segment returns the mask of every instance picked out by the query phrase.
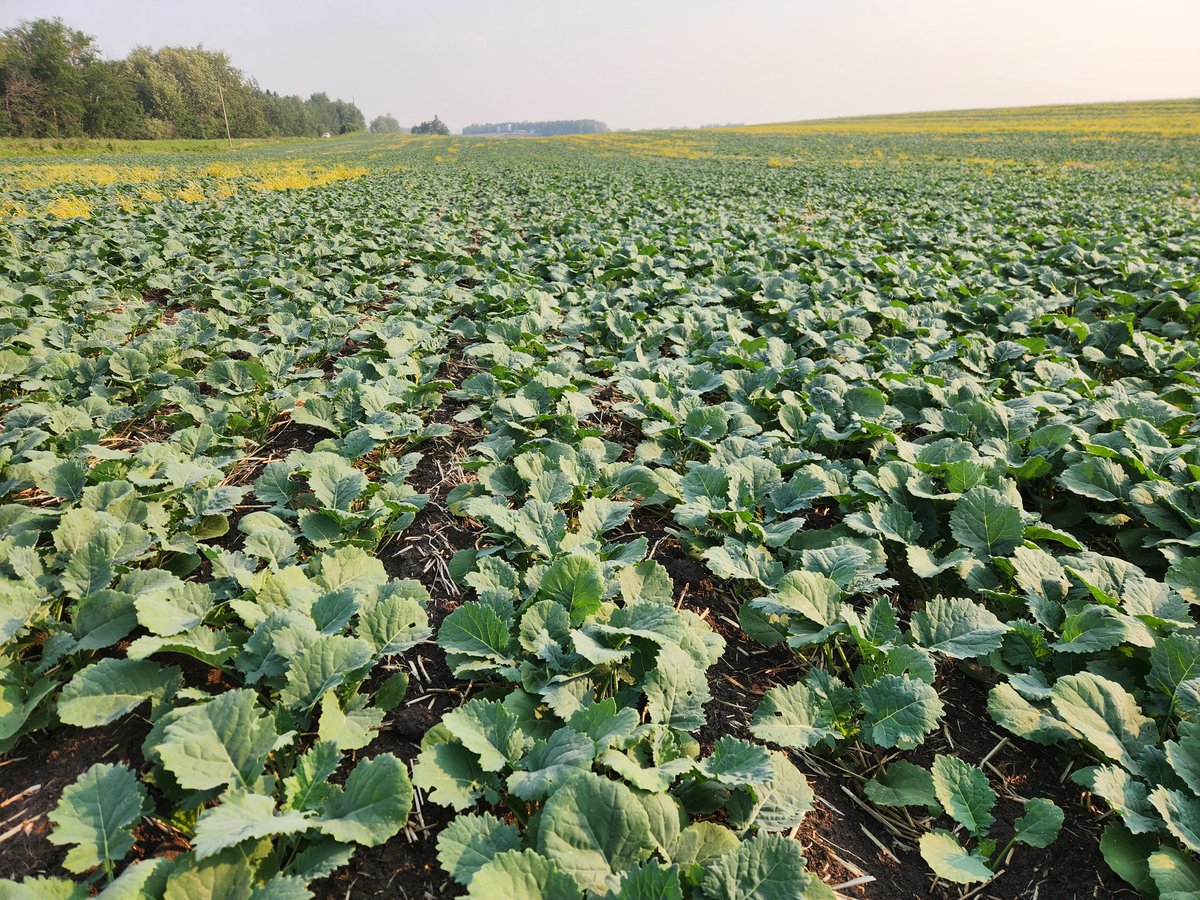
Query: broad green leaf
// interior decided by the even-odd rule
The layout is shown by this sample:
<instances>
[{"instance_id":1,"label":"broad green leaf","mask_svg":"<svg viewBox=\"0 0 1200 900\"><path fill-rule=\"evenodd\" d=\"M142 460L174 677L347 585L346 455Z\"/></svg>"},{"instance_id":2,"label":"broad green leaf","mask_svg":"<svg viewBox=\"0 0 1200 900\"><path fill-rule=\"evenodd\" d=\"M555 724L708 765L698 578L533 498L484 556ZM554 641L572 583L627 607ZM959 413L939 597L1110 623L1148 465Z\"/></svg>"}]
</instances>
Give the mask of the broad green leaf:
<instances>
[{"instance_id":1,"label":"broad green leaf","mask_svg":"<svg viewBox=\"0 0 1200 900\"><path fill-rule=\"evenodd\" d=\"M904 759L897 759L891 763L883 773L865 784L864 789L867 796L873 803L885 806L923 806L929 808L934 808L939 806L930 772Z\"/></svg>"},{"instance_id":2,"label":"broad green leaf","mask_svg":"<svg viewBox=\"0 0 1200 900\"><path fill-rule=\"evenodd\" d=\"M653 849L649 818L644 808L630 790L622 784L591 773L583 773L554 792L543 807L538 836L538 849L569 873L587 890L602 892L612 886L611 880L637 862L649 857Z\"/></svg>"},{"instance_id":3,"label":"broad green leaf","mask_svg":"<svg viewBox=\"0 0 1200 900\"><path fill-rule=\"evenodd\" d=\"M26 622L41 605L41 593L28 585L8 581L0 583L0 642L6 642L18 634Z\"/></svg>"},{"instance_id":4,"label":"broad green leaf","mask_svg":"<svg viewBox=\"0 0 1200 900\"><path fill-rule=\"evenodd\" d=\"M1025 814L1017 820L1014 826L1015 832L1012 839L1034 847L1043 848L1047 847L1056 840L1063 824L1065 816L1062 810L1050 800L1042 798L1035 798L1026 801L1024 805Z\"/></svg>"},{"instance_id":5,"label":"broad green leaf","mask_svg":"<svg viewBox=\"0 0 1200 900\"><path fill-rule=\"evenodd\" d=\"M48 817L55 825L47 839L57 846L72 846L62 865L69 871L80 874L102 865L108 870L121 861L133 846L132 826L141 818L147 792L127 765L97 763L64 789L58 803Z\"/></svg>"},{"instance_id":6,"label":"broad green leaf","mask_svg":"<svg viewBox=\"0 0 1200 900\"><path fill-rule=\"evenodd\" d=\"M391 655L409 649L430 636L426 611L421 602L411 596L395 595L381 600L359 616L357 635L370 643L376 657Z\"/></svg>"},{"instance_id":7,"label":"broad green leaf","mask_svg":"<svg viewBox=\"0 0 1200 900\"><path fill-rule=\"evenodd\" d=\"M939 595L928 602L924 608L912 614L912 633L917 642L927 649L958 659L968 659L983 656L1000 647L1004 635L1009 629L997 617L984 607L966 598L946 598Z\"/></svg>"},{"instance_id":8,"label":"broad green leaf","mask_svg":"<svg viewBox=\"0 0 1200 900\"><path fill-rule=\"evenodd\" d=\"M519 727L516 717L500 702L476 698L446 714L442 721L448 731L479 758L479 763L485 771L500 771L506 766L514 763L523 756L530 743Z\"/></svg>"},{"instance_id":9,"label":"broad green leaf","mask_svg":"<svg viewBox=\"0 0 1200 900\"><path fill-rule=\"evenodd\" d=\"M163 856L149 859L136 861L129 866L98 895L104 900L143 900L143 898L161 896L173 863ZM4 891L0 887L0 898L5 897Z\"/></svg>"},{"instance_id":10,"label":"broad green leaf","mask_svg":"<svg viewBox=\"0 0 1200 900\"><path fill-rule=\"evenodd\" d=\"M704 558L713 574L721 578L753 580L769 588L777 584L784 573L782 566L767 548L752 544L748 545L727 537L722 545L710 548L704 552Z\"/></svg>"},{"instance_id":11,"label":"broad green leaf","mask_svg":"<svg viewBox=\"0 0 1200 900\"><path fill-rule=\"evenodd\" d=\"M1148 789L1144 782L1132 776L1118 765L1097 766L1092 774L1090 787L1094 794L1104 799L1112 809L1120 814L1126 827L1135 834L1151 833L1162 828L1162 822L1152 809L1148 799Z\"/></svg>"},{"instance_id":12,"label":"broad green leaf","mask_svg":"<svg viewBox=\"0 0 1200 900\"><path fill-rule=\"evenodd\" d=\"M729 829L714 822L696 821L683 828L670 850L669 856L671 861L685 868L695 865L702 865L738 847L739 841L736 835Z\"/></svg>"},{"instance_id":13,"label":"broad green leaf","mask_svg":"<svg viewBox=\"0 0 1200 900\"><path fill-rule=\"evenodd\" d=\"M925 682L895 675L885 675L860 690L859 697L865 715L862 723L863 735L872 744L885 748L911 749L921 744L936 727L942 716L944 707L935 690Z\"/></svg>"},{"instance_id":14,"label":"broad green leaf","mask_svg":"<svg viewBox=\"0 0 1200 900\"><path fill-rule=\"evenodd\" d=\"M945 811L956 821L977 837L984 836L996 820L991 812L998 798L990 786L986 774L980 769L954 756L938 754L930 770L935 796Z\"/></svg>"},{"instance_id":15,"label":"broad green leaf","mask_svg":"<svg viewBox=\"0 0 1200 900\"><path fill-rule=\"evenodd\" d=\"M86 900L91 894L86 885L76 883L66 878L49 876L27 876L20 882L0 879L0 900Z\"/></svg>"},{"instance_id":16,"label":"broad green leaf","mask_svg":"<svg viewBox=\"0 0 1200 900\"><path fill-rule=\"evenodd\" d=\"M39 471L35 478L37 485L48 494L71 503L77 503L82 499L88 471L87 465L79 460L60 460L43 471Z\"/></svg>"},{"instance_id":17,"label":"broad green leaf","mask_svg":"<svg viewBox=\"0 0 1200 900\"><path fill-rule=\"evenodd\" d=\"M948 831L935 830L920 837L919 846L921 855L936 875L954 883L965 884L986 881L992 878L992 873L978 852L965 850Z\"/></svg>"},{"instance_id":18,"label":"broad green leaf","mask_svg":"<svg viewBox=\"0 0 1200 900\"><path fill-rule=\"evenodd\" d=\"M280 701L294 709L305 711L311 708L325 692L340 685L346 676L369 663L373 655L370 645L363 640L337 635L327 635L303 646L291 660L287 670L286 684L280 693Z\"/></svg>"},{"instance_id":19,"label":"broad green leaf","mask_svg":"<svg viewBox=\"0 0 1200 900\"><path fill-rule=\"evenodd\" d=\"M811 810L815 796L806 778L783 752L772 751L770 755L773 774L769 781L745 787L735 792L726 804L730 825L741 832L753 826L760 832L787 832L799 825Z\"/></svg>"},{"instance_id":20,"label":"broad green leaf","mask_svg":"<svg viewBox=\"0 0 1200 900\"><path fill-rule=\"evenodd\" d=\"M193 856L177 857L174 870L169 877L162 900L250 900L256 875L258 847L248 853L242 848L233 849L199 861ZM269 851L269 842L264 840Z\"/></svg>"},{"instance_id":21,"label":"broad green leaf","mask_svg":"<svg viewBox=\"0 0 1200 900\"><path fill-rule=\"evenodd\" d=\"M1157 743L1153 722L1142 714L1134 698L1118 684L1108 679L1089 673L1061 677L1053 686L1051 698L1054 709L1065 723L1078 731L1082 737L1108 758L1118 762L1132 771L1139 770L1135 760L1144 743Z\"/></svg>"},{"instance_id":22,"label":"broad green leaf","mask_svg":"<svg viewBox=\"0 0 1200 900\"><path fill-rule=\"evenodd\" d=\"M61 577L62 586L68 595L74 598L82 598L109 587L115 575L115 559L121 542L119 536L113 531L102 531L90 539L80 548L70 555Z\"/></svg>"},{"instance_id":23,"label":"broad green leaf","mask_svg":"<svg viewBox=\"0 0 1200 900\"><path fill-rule=\"evenodd\" d=\"M1178 740L1169 740L1164 745L1167 758L1174 771L1195 795L1200 796L1200 723L1181 721L1178 725Z\"/></svg>"},{"instance_id":24,"label":"broad green leaf","mask_svg":"<svg viewBox=\"0 0 1200 900\"><path fill-rule=\"evenodd\" d=\"M1188 855L1170 846L1164 846L1156 852L1149 855L1147 862L1149 874L1159 893L1160 900L1193 900L1200 895L1200 864L1194 855Z\"/></svg>"},{"instance_id":25,"label":"broad green leaf","mask_svg":"<svg viewBox=\"0 0 1200 900\"><path fill-rule=\"evenodd\" d=\"M700 767L704 774L717 781L732 786L761 784L771 781L775 775L771 754L766 748L726 735L717 740L710 755L702 760Z\"/></svg>"},{"instance_id":26,"label":"broad green leaf","mask_svg":"<svg viewBox=\"0 0 1200 900\"><path fill-rule=\"evenodd\" d=\"M838 583L820 573L805 571L796 571L785 574L777 588L769 597L771 603L769 612L798 614L813 622L823 626L832 624L840 620L842 591Z\"/></svg>"},{"instance_id":27,"label":"broad green leaf","mask_svg":"<svg viewBox=\"0 0 1200 900\"><path fill-rule=\"evenodd\" d=\"M1080 495L1105 502L1117 501L1129 497L1130 478L1116 461L1088 456L1067 468L1059 479L1063 486Z\"/></svg>"},{"instance_id":28,"label":"broad green leaf","mask_svg":"<svg viewBox=\"0 0 1200 900\"><path fill-rule=\"evenodd\" d=\"M344 789L335 790L325 803L321 816L311 821L321 831L339 841L357 843L369 847L378 846L398 833L405 823L412 805L412 788L405 765L389 752L372 758L359 761L347 779Z\"/></svg>"},{"instance_id":29,"label":"broad green leaf","mask_svg":"<svg viewBox=\"0 0 1200 900\"><path fill-rule=\"evenodd\" d=\"M349 589L357 591L365 591L384 585L387 581L387 575L382 562L359 547L347 546L325 553L317 558L314 580L325 592L330 593L340 589Z\"/></svg>"},{"instance_id":30,"label":"broad green leaf","mask_svg":"<svg viewBox=\"0 0 1200 900\"><path fill-rule=\"evenodd\" d=\"M105 590L88 596L77 603L72 614L72 631L78 638L75 650L95 650L111 646L127 636L138 624L133 596L122 592Z\"/></svg>"},{"instance_id":31,"label":"broad green leaf","mask_svg":"<svg viewBox=\"0 0 1200 900\"><path fill-rule=\"evenodd\" d=\"M751 836L736 848L713 860L707 865L701 888L705 896L725 900L798 900L811 880L805 869L806 862L799 843L781 835L768 834Z\"/></svg>"},{"instance_id":32,"label":"broad green leaf","mask_svg":"<svg viewBox=\"0 0 1200 900\"><path fill-rule=\"evenodd\" d=\"M572 624L578 625L599 609L604 590L603 570L599 559L590 556L574 555L555 560L543 576L539 588L539 593L560 603L570 611Z\"/></svg>"},{"instance_id":33,"label":"broad green leaf","mask_svg":"<svg viewBox=\"0 0 1200 900\"><path fill-rule=\"evenodd\" d=\"M205 584L181 581L167 584L160 589L140 593L134 600L138 622L153 634L163 636L175 635L192 629L201 624L213 605L213 591Z\"/></svg>"},{"instance_id":34,"label":"broad green leaf","mask_svg":"<svg viewBox=\"0 0 1200 900\"><path fill-rule=\"evenodd\" d=\"M1147 858L1159 845L1158 839L1151 835L1133 835L1122 822L1116 821L1107 825L1100 839L1100 848L1106 863L1123 879L1144 895L1149 895L1156 889L1150 874Z\"/></svg>"},{"instance_id":35,"label":"broad green leaf","mask_svg":"<svg viewBox=\"0 0 1200 900\"><path fill-rule=\"evenodd\" d=\"M508 628L491 608L479 602L468 602L449 614L438 630L437 639L438 645L447 651L477 657L493 657L510 665L516 664L508 655L511 636Z\"/></svg>"},{"instance_id":36,"label":"broad green leaf","mask_svg":"<svg viewBox=\"0 0 1200 900\"><path fill-rule=\"evenodd\" d=\"M342 844L327 837L315 837L309 834L304 841L304 849L298 851L292 861L288 869L298 877L307 881L325 877L347 864L355 853L355 846Z\"/></svg>"},{"instance_id":37,"label":"broad green leaf","mask_svg":"<svg viewBox=\"0 0 1200 900\"><path fill-rule=\"evenodd\" d=\"M988 710L993 719L1001 726L1028 740L1042 744L1049 744L1079 738L1078 732L1063 723L1054 715L1036 707L1022 696L1008 683L1001 683L991 690L988 699Z\"/></svg>"},{"instance_id":38,"label":"broad green leaf","mask_svg":"<svg viewBox=\"0 0 1200 900\"><path fill-rule=\"evenodd\" d=\"M619 890L608 892L604 900L683 900L682 888L678 870L675 866L662 866L656 858L645 863L637 864L622 877Z\"/></svg>"},{"instance_id":39,"label":"broad green leaf","mask_svg":"<svg viewBox=\"0 0 1200 900\"><path fill-rule=\"evenodd\" d=\"M556 729L547 741L536 743L520 762L520 769L508 776L508 788L513 795L522 799L532 801L542 800L556 787L580 772L590 770L595 753L595 744L589 736L581 734L568 727Z\"/></svg>"},{"instance_id":40,"label":"broad green leaf","mask_svg":"<svg viewBox=\"0 0 1200 900\"><path fill-rule=\"evenodd\" d=\"M459 815L442 829L437 838L438 860L444 870L459 884L468 885L477 871L501 852L521 849L521 838L515 826L504 823L489 813L475 814Z\"/></svg>"},{"instance_id":41,"label":"broad green leaf","mask_svg":"<svg viewBox=\"0 0 1200 900\"><path fill-rule=\"evenodd\" d=\"M286 806L291 809L305 811L319 808L334 789L330 779L339 766L342 759L337 747L329 743L317 742L297 758L292 774L284 779Z\"/></svg>"},{"instance_id":42,"label":"broad green leaf","mask_svg":"<svg viewBox=\"0 0 1200 900\"><path fill-rule=\"evenodd\" d=\"M452 738L445 725L439 723L425 735L422 741L422 750L413 766L413 780L417 786L428 792L433 802L459 810L468 809L497 779L485 772L479 763L479 756Z\"/></svg>"},{"instance_id":43,"label":"broad green leaf","mask_svg":"<svg viewBox=\"0 0 1200 900\"><path fill-rule=\"evenodd\" d=\"M704 667L698 664L692 655L678 645L668 644L661 649L654 667L646 678L643 687L647 700L646 708L651 721L664 724L681 731L696 731L705 724L704 705L711 697Z\"/></svg>"},{"instance_id":44,"label":"broad green leaf","mask_svg":"<svg viewBox=\"0 0 1200 900\"><path fill-rule=\"evenodd\" d=\"M196 824L192 846L197 860L203 860L244 841L268 836L301 833L310 827L310 820L299 811L287 811L276 815L274 798L238 789L224 792L218 804L202 811Z\"/></svg>"},{"instance_id":45,"label":"broad green leaf","mask_svg":"<svg viewBox=\"0 0 1200 900\"><path fill-rule=\"evenodd\" d=\"M173 667L163 669L151 661L113 658L109 657L90 665L76 673L60 694L58 701L59 718L66 724L88 727L96 727L111 723L149 699L156 701L174 693L180 681L180 671Z\"/></svg>"},{"instance_id":46,"label":"broad green leaf","mask_svg":"<svg viewBox=\"0 0 1200 900\"><path fill-rule=\"evenodd\" d=\"M320 716L318 721L317 734L319 740L333 745L342 751L360 750L368 746L375 737L385 715L384 710L371 707L349 709L344 711L337 697L337 692L330 690L324 695L320 703Z\"/></svg>"},{"instance_id":47,"label":"broad green leaf","mask_svg":"<svg viewBox=\"0 0 1200 900\"><path fill-rule=\"evenodd\" d=\"M1004 495L994 489L983 486L976 486L967 492L956 502L950 518L951 532L959 543L985 556L996 557L1007 556L1023 542L1023 527L1021 513Z\"/></svg>"},{"instance_id":48,"label":"broad green leaf","mask_svg":"<svg viewBox=\"0 0 1200 900\"><path fill-rule=\"evenodd\" d=\"M231 784L248 788L260 775L268 755L276 744L277 734L272 720L258 705L256 692L240 689L226 692L205 703L188 708L166 727L157 750L163 764L175 777L180 786L189 790L208 790Z\"/></svg>"},{"instance_id":49,"label":"broad green leaf","mask_svg":"<svg viewBox=\"0 0 1200 900\"><path fill-rule=\"evenodd\" d=\"M1180 685L1191 679L1200 677L1200 637L1178 634L1159 636L1150 652L1151 669L1147 679L1147 684L1167 697L1173 705L1176 701Z\"/></svg>"},{"instance_id":50,"label":"broad green leaf","mask_svg":"<svg viewBox=\"0 0 1200 900\"><path fill-rule=\"evenodd\" d=\"M794 685L769 689L752 716L750 728L755 737L786 747L805 749L827 739L838 739L843 735L838 725L839 713L852 697L851 690L835 681L832 695L806 682L800 682Z\"/></svg>"},{"instance_id":51,"label":"broad green leaf","mask_svg":"<svg viewBox=\"0 0 1200 900\"><path fill-rule=\"evenodd\" d=\"M1183 792L1167 788L1161 785L1149 793L1149 802L1162 817L1171 833L1195 853L1200 853L1200 800L1187 796Z\"/></svg>"},{"instance_id":52,"label":"broad green leaf","mask_svg":"<svg viewBox=\"0 0 1200 900\"><path fill-rule=\"evenodd\" d=\"M471 879L466 896L475 900L579 900L583 895L575 879L556 862L529 849L508 849L498 853L480 868Z\"/></svg>"},{"instance_id":53,"label":"broad green leaf","mask_svg":"<svg viewBox=\"0 0 1200 900\"><path fill-rule=\"evenodd\" d=\"M309 481L313 493L321 505L329 509L348 511L365 488L368 480L365 474L347 464L342 458L335 455L322 453L319 462L312 465Z\"/></svg>"}]
</instances>

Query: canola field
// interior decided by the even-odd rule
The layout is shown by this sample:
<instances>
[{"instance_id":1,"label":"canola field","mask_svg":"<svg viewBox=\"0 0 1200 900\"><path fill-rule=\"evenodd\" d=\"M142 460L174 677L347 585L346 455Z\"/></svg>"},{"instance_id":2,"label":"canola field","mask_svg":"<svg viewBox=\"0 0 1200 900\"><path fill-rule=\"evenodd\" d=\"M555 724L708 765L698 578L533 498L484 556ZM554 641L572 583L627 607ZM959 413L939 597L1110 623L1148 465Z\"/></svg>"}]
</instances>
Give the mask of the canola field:
<instances>
[{"instance_id":1,"label":"canola field","mask_svg":"<svg viewBox=\"0 0 1200 900\"><path fill-rule=\"evenodd\" d=\"M484 897L523 900L1200 897L1200 100L536 139L357 137L212 152L0 158L0 879L0 898Z\"/></svg>"}]
</instances>

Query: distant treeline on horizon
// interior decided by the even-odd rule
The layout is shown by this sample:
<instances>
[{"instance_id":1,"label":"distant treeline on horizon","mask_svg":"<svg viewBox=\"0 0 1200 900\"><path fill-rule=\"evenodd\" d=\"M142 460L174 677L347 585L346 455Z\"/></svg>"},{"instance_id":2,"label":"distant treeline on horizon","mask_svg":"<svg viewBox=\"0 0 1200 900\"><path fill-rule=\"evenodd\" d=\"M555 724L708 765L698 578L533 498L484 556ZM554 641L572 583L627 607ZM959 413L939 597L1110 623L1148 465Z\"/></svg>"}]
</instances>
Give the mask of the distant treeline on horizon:
<instances>
[{"instance_id":1,"label":"distant treeline on horizon","mask_svg":"<svg viewBox=\"0 0 1200 900\"><path fill-rule=\"evenodd\" d=\"M229 133L234 137L315 136L364 130L365 118L355 104L315 92L307 98L283 96L263 88L233 65L225 53L197 47L134 48L124 60L102 59L92 36L67 26L58 18L27 21L0 33L0 135L24 137L97 137L130 139L225 138L227 115Z\"/></svg>"},{"instance_id":2,"label":"distant treeline on horizon","mask_svg":"<svg viewBox=\"0 0 1200 900\"><path fill-rule=\"evenodd\" d=\"M604 122L588 119L566 120L512 122L473 124L463 128L462 135L509 134L519 134L535 136L550 136L574 134L606 133L610 130Z\"/></svg>"}]
</instances>

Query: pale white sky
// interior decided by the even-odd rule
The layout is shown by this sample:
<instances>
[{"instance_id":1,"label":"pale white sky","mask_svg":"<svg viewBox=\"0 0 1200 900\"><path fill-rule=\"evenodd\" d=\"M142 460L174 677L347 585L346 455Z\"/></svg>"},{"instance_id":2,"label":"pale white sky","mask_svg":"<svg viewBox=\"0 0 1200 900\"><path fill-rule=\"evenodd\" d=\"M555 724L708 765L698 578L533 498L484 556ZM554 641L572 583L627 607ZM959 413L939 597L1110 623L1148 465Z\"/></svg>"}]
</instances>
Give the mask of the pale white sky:
<instances>
[{"instance_id":1,"label":"pale white sky","mask_svg":"<svg viewBox=\"0 0 1200 900\"><path fill-rule=\"evenodd\" d=\"M470 122L597 117L615 128L779 121L871 113L1027 104L1200 96L1200 0L689 0L340 0L0 0L0 27L38 16L56 16L96 37L106 56L124 55L134 44L198 44L227 51L236 65L271 90L305 95L317 90L356 101L367 117L390 111L405 125L438 114L456 131Z\"/></svg>"}]
</instances>

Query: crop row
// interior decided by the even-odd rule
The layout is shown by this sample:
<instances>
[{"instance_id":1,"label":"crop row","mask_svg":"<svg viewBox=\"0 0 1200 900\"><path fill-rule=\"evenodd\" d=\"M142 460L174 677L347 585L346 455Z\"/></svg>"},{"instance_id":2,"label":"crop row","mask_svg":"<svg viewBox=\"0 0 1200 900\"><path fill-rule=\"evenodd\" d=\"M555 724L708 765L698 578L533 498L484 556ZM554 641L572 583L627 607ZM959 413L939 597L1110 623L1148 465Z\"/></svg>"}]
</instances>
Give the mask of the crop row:
<instances>
[{"instance_id":1,"label":"crop row","mask_svg":"<svg viewBox=\"0 0 1200 900\"><path fill-rule=\"evenodd\" d=\"M293 897L402 831L416 788L457 815L436 837L441 868L470 896L770 898L831 896L792 838L816 800L798 761L856 755L855 797L919 821L919 853L940 880L968 884L990 880L1005 860L1051 844L1069 814L1046 797L1026 797L1021 818L998 822L988 770L947 752L922 767L907 759L945 720L945 684L967 667L988 683L990 716L1016 738L1057 747L1073 760L1072 779L1113 811L1100 846L1111 868L1145 894L1179 898L1200 889L1200 639L1197 635L1197 250L1192 206L1162 204L1157 169L1083 171L1088 215L1057 180L996 179L930 166L774 172L734 157L754 140L738 135L719 160L589 159L607 178L556 150L504 149L446 165L405 157L424 177L381 172L322 187L131 211L99 206L91 219L15 218L0 259L0 524L0 751L137 716L147 724L139 752L83 771L48 813L66 873L0 885L0 896L130 896ZM428 506L414 473L467 427L478 436L444 505L476 539L448 562L467 597L442 620L434 640L469 698L426 733L413 765L370 746L405 696L402 655L431 637L428 584L388 576L392 549ZM754 699L745 734L704 735L712 674L726 647L707 610L688 604L645 534L652 518L736 600L743 634L793 655L800 675ZM170 859L134 849L139 827L163 821L190 849Z\"/></svg>"}]
</instances>

